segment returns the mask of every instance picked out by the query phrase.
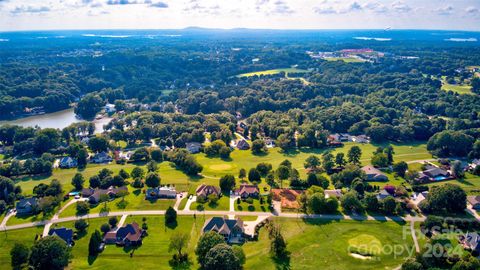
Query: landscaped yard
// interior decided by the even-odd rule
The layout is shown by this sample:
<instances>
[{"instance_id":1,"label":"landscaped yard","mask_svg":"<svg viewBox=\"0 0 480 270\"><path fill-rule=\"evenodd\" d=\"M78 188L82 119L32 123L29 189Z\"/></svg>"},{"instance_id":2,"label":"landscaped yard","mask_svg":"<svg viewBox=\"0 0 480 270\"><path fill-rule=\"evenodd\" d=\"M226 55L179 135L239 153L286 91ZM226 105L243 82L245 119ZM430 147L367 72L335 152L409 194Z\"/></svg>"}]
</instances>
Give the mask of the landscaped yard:
<instances>
[{"instance_id":1,"label":"landscaped yard","mask_svg":"<svg viewBox=\"0 0 480 270\"><path fill-rule=\"evenodd\" d=\"M122 168L128 172L130 172L137 165L133 164L127 164L123 165L112 163L110 164L89 164L85 169L81 170L76 168L68 169L59 169L61 168L54 169L52 175L48 177L42 176L30 177L26 177L19 179L14 179L18 185L22 186L22 191L26 194L32 194L34 187L41 183L49 184L52 179L58 179L63 186L64 190L69 191L73 189L71 182L74 175L78 172L82 173L86 181L85 185L88 185L88 179L92 176L98 173L101 169L106 168L113 171L116 175ZM181 171L176 169L172 163L166 162L162 162L159 166L158 174L160 175L162 184L175 184L178 191L187 191L189 187L190 181L197 181L197 178L192 178L188 176ZM145 166L142 166L145 170Z\"/></svg>"},{"instance_id":2,"label":"landscaped yard","mask_svg":"<svg viewBox=\"0 0 480 270\"><path fill-rule=\"evenodd\" d=\"M123 208L121 204L119 204L122 200L122 198L117 198L111 201L107 202L107 208L110 212L114 212L121 211L126 209L131 210L166 210L170 206L174 206L176 199L159 199L155 201L150 201L145 199L145 194L139 189L135 189L129 186L129 194L124 199L127 205ZM61 213L59 217L67 217L76 215L76 204L72 204ZM94 207L90 209L90 213L97 213L101 212L104 207L104 203L100 203Z\"/></svg>"},{"instance_id":3,"label":"landscaped yard","mask_svg":"<svg viewBox=\"0 0 480 270\"><path fill-rule=\"evenodd\" d=\"M465 178L463 179L458 179L443 181L432 183L426 184L427 186L431 186L442 185L446 183L454 184L458 185L468 193L466 194L473 195L479 195L480 193L480 176L476 176L470 173L466 173Z\"/></svg>"},{"instance_id":4,"label":"landscaped yard","mask_svg":"<svg viewBox=\"0 0 480 270\"><path fill-rule=\"evenodd\" d=\"M228 212L230 205L230 200L228 196L222 195L219 199L215 204L210 202L207 202L203 204L201 204L197 202L193 202L190 206L190 210L201 210L202 205L203 206L204 210L208 211L212 210L215 211L227 210ZM182 208L178 208L182 210L184 209Z\"/></svg>"},{"instance_id":5,"label":"landscaped yard","mask_svg":"<svg viewBox=\"0 0 480 270\"><path fill-rule=\"evenodd\" d=\"M290 269L318 269L319 265L324 269L393 269L400 265L407 255L406 251L396 256L392 254L385 254L379 251L379 247L388 252L388 248L394 246L412 249L412 240L409 233L403 238L402 231L402 225L394 222L358 221L327 221L292 219L281 219L276 219L280 224L291 254L291 258L289 263ZM174 231L180 231L190 234L190 240L187 251L193 263L191 269L198 269L194 250L206 217L197 214L195 219L190 216L179 216L177 226L173 228L165 226L164 216L146 216L148 227L148 236L143 239L143 245L133 251L133 255L129 256L132 250L108 244L106 248L96 259L88 258L88 244L91 233L107 222L107 218L90 219L88 231L86 235L75 241L72 251L73 257L69 269L171 269L167 262L173 254L168 252L169 239ZM266 229L260 229L259 241L246 242L243 246L247 259L245 269L276 269L275 263L269 256L269 241ZM31 245L36 234L41 234L43 228L31 228L6 232L6 237L0 237L0 246L4 252L0 256L0 263L9 270L10 260L9 252L15 241ZM371 259L358 259L353 257L349 251L359 251L363 253L373 255ZM126 223L135 221L141 225L143 216L132 216L127 218ZM73 222L67 222L56 225L60 227L73 228ZM254 217L248 217L244 220L253 220Z\"/></svg>"},{"instance_id":6,"label":"landscaped yard","mask_svg":"<svg viewBox=\"0 0 480 270\"><path fill-rule=\"evenodd\" d=\"M269 212L270 210L269 206L266 199L264 197L263 204L261 204L259 199L253 199L252 204L250 204L246 201L242 200L240 200L241 204L238 204L238 199L235 203L235 211L242 211L261 212Z\"/></svg>"}]
</instances>

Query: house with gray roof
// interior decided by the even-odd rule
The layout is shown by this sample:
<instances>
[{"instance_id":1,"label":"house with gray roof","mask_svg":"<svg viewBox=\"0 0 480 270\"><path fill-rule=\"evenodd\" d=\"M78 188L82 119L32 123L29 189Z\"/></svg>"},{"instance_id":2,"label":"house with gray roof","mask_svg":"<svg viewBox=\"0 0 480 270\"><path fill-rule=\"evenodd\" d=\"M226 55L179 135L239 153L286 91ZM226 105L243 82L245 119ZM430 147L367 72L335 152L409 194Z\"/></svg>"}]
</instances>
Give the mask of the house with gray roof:
<instances>
[{"instance_id":1,"label":"house with gray roof","mask_svg":"<svg viewBox=\"0 0 480 270\"><path fill-rule=\"evenodd\" d=\"M67 245L71 246L73 243L73 230L62 227L63 228L58 228L50 229L50 231L48 233L49 236L56 236L58 237L67 243Z\"/></svg>"},{"instance_id":2,"label":"house with gray roof","mask_svg":"<svg viewBox=\"0 0 480 270\"><path fill-rule=\"evenodd\" d=\"M24 215L33 214L38 204L37 198L33 197L29 198L25 198L20 200L16 203L16 209L17 215Z\"/></svg>"},{"instance_id":3,"label":"house with gray roof","mask_svg":"<svg viewBox=\"0 0 480 270\"><path fill-rule=\"evenodd\" d=\"M243 222L240 218L234 219L228 219L225 217L212 217L206 221L202 229L202 233L213 231L223 236L227 243L242 243L244 240L244 235L245 231L244 230Z\"/></svg>"},{"instance_id":4,"label":"house with gray roof","mask_svg":"<svg viewBox=\"0 0 480 270\"><path fill-rule=\"evenodd\" d=\"M361 168L365 173L367 177L366 181L388 181L388 177L382 172L378 169L371 165L368 165Z\"/></svg>"},{"instance_id":5,"label":"house with gray roof","mask_svg":"<svg viewBox=\"0 0 480 270\"><path fill-rule=\"evenodd\" d=\"M480 252L480 235L476 232L468 232L465 234L460 236L459 239L464 248L473 251Z\"/></svg>"}]
</instances>

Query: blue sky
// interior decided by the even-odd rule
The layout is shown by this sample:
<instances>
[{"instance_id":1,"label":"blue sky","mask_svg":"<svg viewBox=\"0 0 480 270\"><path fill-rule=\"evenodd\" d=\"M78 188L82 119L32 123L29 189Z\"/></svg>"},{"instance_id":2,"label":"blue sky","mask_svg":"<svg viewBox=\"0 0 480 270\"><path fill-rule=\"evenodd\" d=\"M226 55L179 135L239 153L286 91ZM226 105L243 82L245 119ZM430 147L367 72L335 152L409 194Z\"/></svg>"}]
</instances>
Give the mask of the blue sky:
<instances>
[{"instance_id":1,"label":"blue sky","mask_svg":"<svg viewBox=\"0 0 480 270\"><path fill-rule=\"evenodd\" d=\"M0 0L0 31L55 29L173 29L194 26L216 28L240 28L303 29L380 29L390 27L394 29L431 29L480 30L480 0L361 0L351 1L329 0L166 0Z\"/></svg>"}]
</instances>

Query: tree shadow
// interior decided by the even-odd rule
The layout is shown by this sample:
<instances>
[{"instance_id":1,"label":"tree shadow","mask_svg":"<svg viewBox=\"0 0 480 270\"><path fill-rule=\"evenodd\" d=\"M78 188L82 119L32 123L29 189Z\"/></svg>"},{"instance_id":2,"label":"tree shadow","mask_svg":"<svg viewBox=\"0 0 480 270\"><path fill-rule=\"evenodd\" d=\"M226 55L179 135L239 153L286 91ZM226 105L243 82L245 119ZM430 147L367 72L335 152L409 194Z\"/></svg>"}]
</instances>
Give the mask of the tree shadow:
<instances>
[{"instance_id":1,"label":"tree shadow","mask_svg":"<svg viewBox=\"0 0 480 270\"><path fill-rule=\"evenodd\" d=\"M176 220L174 221L175 222L165 223L166 228L167 226L168 228L173 230L174 229L178 226L178 222Z\"/></svg>"},{"instance_id":2,"label":"tree shadow","mask_svg":"<svg viewBox=\"0 0 480 270\"><path fill-rule=\"evenodd\" d=\"M283 256L280 258L272 258L273 261L277 270L287 270L291 269L290 260L290 253L288 252L289 253L284 256Z\"/></svg>"},{"instance_id":3,"label":"tree shadow","mask_svg":"<svg viewBox=\"0 0 480 270\"><path fill-rule=\"evenodd\" d=\"M98 255L89 255L87 259L89 265L92 265L95 261L97 259Z\"/></svg>"}]
</instances>

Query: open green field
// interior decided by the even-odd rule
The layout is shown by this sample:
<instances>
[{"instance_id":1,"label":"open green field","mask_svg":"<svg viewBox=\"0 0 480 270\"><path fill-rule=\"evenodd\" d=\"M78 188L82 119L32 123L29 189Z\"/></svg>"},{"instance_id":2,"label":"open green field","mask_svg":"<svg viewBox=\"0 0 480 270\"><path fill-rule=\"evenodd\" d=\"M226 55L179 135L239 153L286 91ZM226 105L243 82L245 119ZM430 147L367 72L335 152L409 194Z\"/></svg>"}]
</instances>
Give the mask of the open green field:
<instances>
[{"instance_id":1,"label":"open green field","mask_svg":"<svg viewBox=\"0 0 480 270\"><path fill-rule=\"evenodd\" d=\"M389 253L379 252L379 248L390 246L400 246L412 249L412 241L409 233L403 240L402 235L402 225L394 222L358 221L322 221L294 219L276 219L280 224L291 255L288 269L394 269L408 256L406 251L395 256ZM198 269L194 253L194 249L201 233L201 229L207 216L197 215L195 219L189 216L179 216L177 227L171 228L164 225L164 216L147 216L148 236L144 238L143 245L133 251L133 256L129 257L132 250L108 244L106 248L97 258L88 258L88 244L91 233L107 222L106 218L90 219L88 231L86 235L80 237L72 248L72 258L69 269L171 269L168 262L172 255L168 250L169 240L173 232L178 231L190 234L190 240L187 251L193 263L191 269ZM259 241L246 242L243 246L247 259L245 269L277 269L276 264L269 256L269 241L266 229L260 229ZM0 237L0 246L3 251L0 256L0 263L5 267L1 269L10 269L10 258L9 251L15 242L19 242L32 245L35 234L41 234L43 228L31 228L11 231L4 237ZM359 251L370 254L374 257L365 260L352 257L348 251ZM127 217L126 224L133 221L142 224L142 216ZM73 222L67 222L56 225L60 227L73 228ZM253 217L245 219L253 220Z\"/></svg>"},{"instance_id":2,"label":"open green field","mask_svg":"<svg viewBox=\"0 0 480 270\"><path fill-rule=\"evenodd\" d=\"M327 57L322 59L329 61L343 61L347 63L360 63L365 62L365 60L353 57Z\"/></svg>"},{"instance_id":3,"label":"open green field","mask_svg":"<svg viewBox=\"0 0 480 270\"><path fill-rule=\"evenodd\" d=\"M260 212L269 212L270 210L269 206L265 198L263 204L261 204L259 199L254 199L252 204L250 204L242 200L239 201L241 202L239 205L237 201L235 201L235 211L241 211Z\"/></svg>"},{"instance_id":4,"label":"open green field","mask_svg":"<svg viewBox=\"0 0 480 270\"><path fill-rule=\"evenodd\" d=\"M445 76L442 76L442 85L441 89L445 91L452 91L459 94L472 94L471 87L470 85L464 85L466 84L461 85L457 84L451 84L447 83L446 78Z\"/></svg>"},{"instance_id":5,"label":"open green field","mask_svg":"<svg viewBox=\"0 0 480 270\"><path fill-rule=\"evenodd\" d=\"M1 269L11 269L10 264L11 260L10 251L15 243L22 243L30 247L34 244L36 234L42 235L43 231L43 226L39 227L35 227L17 230L2 232L2 235L0 237L0 261Z\"/></svg>"},{"instance_id":6,"label":"open green field","mask_svg":"<svg viewBox=\"0 0 480 270\"><path fill-rule=\"evenodd\" d=\"M304 73L308 72L307 70L295 68L281 68L277 69L274 69L261 71L246 73L240 74L235 77L246 77L267 75L273 75L278 74L282 72L285 72L287 76L289 72L290 73Z\"/></svg>"},{"instance_id":7,"label":"open green field","mask_svg":"<svg viewBox=\"0 0 480 270\"><path fill-rule=\"evenodd\" d=\"M402 237L402 225L393 222L355 221L333 221L329 222L314 220L307 221L292 219L279 219L283 234L287 242L288 249L291 253L290 262L278 265L268 256L269 246L268 236L265 229L260 229L259 242L249 242L243 246L247 257L245 269L333 269L337 270L348 269L394 269L399 266L408 255L406 251L397 257L392 254L383 254L380 250L385 247L401 246L412 250L413 242L410 235ZM362 253L368 253L372 255L372 259L358 259L351 256L349 251L362 250Z\"/></svg>"},{"instance_id":8,"label":"open green field","mask_svg":"<svg viewBox=\"0 0 480 270\"><path fill-rule=\"evenodd\" d=\"M203 153L196 154L197 160L204 166L203 175L217 178L227 174L232 174L237 176L241 167L247 170L254 167L259 163L264 162L271 163L275 169L283 160L287 159L291 161L293 167L299 170L302 177L306 176L303 164L306 158L311 155L320 155L328 150L326 149L315 149L303 148L299 150L295 150L284 152L279 148L270 148L268 153L264 155L253 155L251 151L247 150L234 150L231 154L229 160L208 157ZM394 162L421 160L432 158L431 154L426 150L426 143L417 142L419 143L401 144L392 144L395 151ZM371 158L375 149L379 146L385 146L385 144L361 144L349 142L342 147L331 149L332 153L342 152L346 154L351 147L355 145L359 146L362 151L361 161L363 165L369 164ZM202 181L208 181L205 177Z\"/></svg>"},{"instance_id":9,"label":"open green field","mask_svg":"<svg viewBox=\"0 0 480 270\"><path fill-rule=\"evenodd\" d=\"M32 194L34 187L41 183L49 184L52 179L58 179L66 191L70 191L74 188L71 184L71 180L76 173L81 172L86 180L86 184L88 184L88 179L99 172L102 168L107 168L117 174L122 168L130 173L132 169L137 165L133 164L127 164L123 165L111 163L112 164L88 164L86 168L82 170L76 168L68 169L62 169L58 168L54 169L51 176L42 176L26 177L14 179L16 183L22 187L23 194ZM160 175L162 184L175 184L177 188L177 191L187 191L190 180L194 181L198 179L189 177L181 171L176 169L172 163L164 162L159 165L159 170L156 172ZM145 166L142 166L145 170Z\"/></svg>"}]
</instances>

